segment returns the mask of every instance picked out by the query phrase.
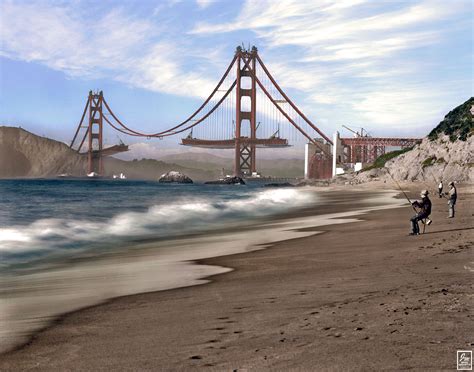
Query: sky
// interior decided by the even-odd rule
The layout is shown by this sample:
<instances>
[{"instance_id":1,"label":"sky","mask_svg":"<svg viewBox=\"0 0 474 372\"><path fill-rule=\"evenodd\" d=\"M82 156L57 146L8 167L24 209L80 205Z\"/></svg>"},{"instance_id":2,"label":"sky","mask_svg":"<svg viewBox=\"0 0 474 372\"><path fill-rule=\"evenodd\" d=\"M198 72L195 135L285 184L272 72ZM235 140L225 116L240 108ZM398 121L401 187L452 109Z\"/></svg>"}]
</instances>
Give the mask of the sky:
<instances>
[{"instance_id":1,"label":"sky","mask_svg":"<svg viewBox=\"0 0 474 372\"><path fill-rule=\"evenodd\" d=\"M124 123L145 132L157 132L180 122L197 108L214 88L233 56L237 45L256 45L261 57L281 87L311 120L329 136L344 125L366 128L373 136L424 136L452 109L473 95L473 2L469 0L438 1L434 0L393 1L359 0L272 0L234 1L230 0L94 1L20 1L0 0L0 125L20 126L34 133L67 142L71 140L83 110L89 90L102 90L107 100ZM156 158L174 152L185 151L176 136L166 140L132 138L120 135L121 139L132 147L126 158ZM108 143L117 143L117 133L107 129L105 138ZM296 146L286 154L299 154L300 148Z\"/></svg>"}]
</instances>

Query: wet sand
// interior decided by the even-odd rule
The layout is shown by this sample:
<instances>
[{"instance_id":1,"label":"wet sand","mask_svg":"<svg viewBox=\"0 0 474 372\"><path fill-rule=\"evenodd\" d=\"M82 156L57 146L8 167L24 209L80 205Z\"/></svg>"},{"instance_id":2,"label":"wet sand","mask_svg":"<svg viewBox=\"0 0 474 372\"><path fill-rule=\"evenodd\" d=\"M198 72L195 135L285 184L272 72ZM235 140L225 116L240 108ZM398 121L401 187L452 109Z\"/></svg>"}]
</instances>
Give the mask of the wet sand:
<instances>
[{"instance_id":1,"label":"wet sand","mask_svg":"<svg viewBox=\"0 0 474 372\"><path fill-rule=\"evenodd\" d=\"M69 314L39 334L28 344L0 357L0 370L188 370L198 368L213 370L306 370L455 369L456 351L474 349L473 294L474 257L473 252L474 233L472 213L473 195L462 191L455 220L446 220L447 208L445 201L433 198L433 224L424 236L407 237L410 207L374 211L360 217L363 221L315 228L323 233L280 242L267 249L241 254L201 260L203 264L234 268L234 271L212 277L208 284L118 298L105 304ZM337 212L336 204L326 212Z\"/></svg>"}]
</instances>

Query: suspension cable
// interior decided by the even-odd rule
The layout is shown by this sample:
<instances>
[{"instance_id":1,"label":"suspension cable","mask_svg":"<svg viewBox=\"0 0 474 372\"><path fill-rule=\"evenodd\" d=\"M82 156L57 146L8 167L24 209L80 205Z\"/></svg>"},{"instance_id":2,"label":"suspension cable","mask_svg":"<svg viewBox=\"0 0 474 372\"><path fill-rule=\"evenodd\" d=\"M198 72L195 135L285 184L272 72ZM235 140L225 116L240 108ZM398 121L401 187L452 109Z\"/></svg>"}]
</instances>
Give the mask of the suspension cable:
<instances>
[{"instance_id":1,"label":"suspension cable","mask_svg":"<svg viewBox=\"0 0 474 372\"><path fill-rule=\"evenodd\" d=\"M327 155L331 156L331 154L326 151L316 140L312 138L298 126L288 114L279 106L277 104L270 94L263 85L257 77L255 75L255 79L258 84L270 100L277 108L287 119L291 124L313 144L320 148L320 150L326 154Z\"/></svg>"},{"instance_id":2,"label":"suspension cable","mask_svg":"<svg viewBox=\"0 0 474 372\"><path fill-rule=\"evenodd\" d=\"M179 124L175 126L164 131L151 134L148 134L136 131L130 128L123 124L113 112L110 108L105 99L103 101L107 109L112 116L117 122L119 124L125 129L138 136L155 137L162 137L163 134L173 131L188 123L190 121L205 107L219 89L222 84L229 73L235 62L238 56L234 56L233 60L232 60L224 74L210 95L198 109L190 116L185 120Z\"/></svg>"},{"instance_id":3,"label":"suspension cable","mask_svg":"<svg viewBox=\"0 0 474 372\"><path fill-rule=\"evenodd\" d=\"M257 55L256 57L261 66L272 82L277 89L280 93L285 99L302 118L322 137L328 142L332 145L332 141L309 120L298 108L288 97L283 91L274 79L268 70L259 56Z\"/></svg>"},{"instance_id":4,"label":"suspension cable","mask_svg":"<svg viewBox=\"0 0 474 372\"><path fill-rule=\"evenodd\" d=\"M90 102L88 98L82 116L76 131L74 136L69 147L72 148L72 147L81 128L81 126L85 117L85 115L89 106Z\"/></svg>"}]
</instances>

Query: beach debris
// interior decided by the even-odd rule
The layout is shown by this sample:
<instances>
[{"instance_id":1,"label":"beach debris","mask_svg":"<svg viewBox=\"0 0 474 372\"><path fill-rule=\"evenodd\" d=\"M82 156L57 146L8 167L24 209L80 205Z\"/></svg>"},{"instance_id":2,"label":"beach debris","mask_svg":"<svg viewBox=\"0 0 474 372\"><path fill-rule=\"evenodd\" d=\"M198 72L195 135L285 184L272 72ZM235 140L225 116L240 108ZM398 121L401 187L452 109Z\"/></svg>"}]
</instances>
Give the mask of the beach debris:
<instances>
[{"instance_id":1,"label":"beach debris","mask_svg":"<svg viewBox=\"0 0 474 372\"><path fill-rule=\"evenodd\" d=\"M175 171L170 171L160 176L158 182L161 183L173 183L190 184L194 182L187 176L179 172Z\"/></svg>"}]
</instances>

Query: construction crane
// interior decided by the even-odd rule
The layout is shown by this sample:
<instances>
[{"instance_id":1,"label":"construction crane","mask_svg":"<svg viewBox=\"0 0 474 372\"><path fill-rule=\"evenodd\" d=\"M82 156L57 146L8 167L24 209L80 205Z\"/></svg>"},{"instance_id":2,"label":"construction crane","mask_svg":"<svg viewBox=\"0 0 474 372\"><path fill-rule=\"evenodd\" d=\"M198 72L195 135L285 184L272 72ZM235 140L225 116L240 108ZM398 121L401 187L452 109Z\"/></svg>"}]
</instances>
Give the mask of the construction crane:
<instances>
[{"instance_id":1,"label":"construction crane","mask_svg":"<svg viewBox=\"0 0 474 372\"><path fill-rule=\"evenodd\" d=\"M355 131L349 127L345 125L342 125L342 127L348 130L356 135L356 137L370 137L369 133L366 130L364 136L364 128L360 127L361 131L360 133L356 131Z\"/></svg>"}]
</instances>

